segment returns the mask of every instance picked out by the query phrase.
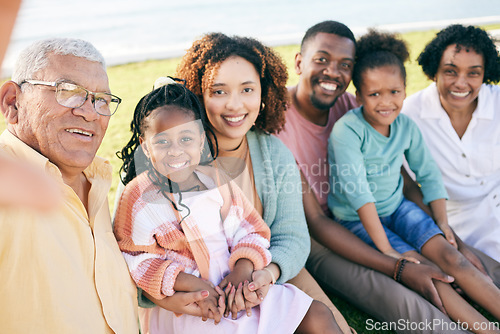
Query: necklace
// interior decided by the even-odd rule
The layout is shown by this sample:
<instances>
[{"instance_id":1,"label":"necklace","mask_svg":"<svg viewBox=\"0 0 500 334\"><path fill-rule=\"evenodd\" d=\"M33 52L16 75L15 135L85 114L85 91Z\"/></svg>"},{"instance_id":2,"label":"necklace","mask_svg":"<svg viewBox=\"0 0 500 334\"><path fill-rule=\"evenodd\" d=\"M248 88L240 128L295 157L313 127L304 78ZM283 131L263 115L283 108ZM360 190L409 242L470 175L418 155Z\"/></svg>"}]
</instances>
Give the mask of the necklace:
<instances>
[{"instance_id":1,"label":"necklace","mask_svg":"<svg viewBox=\"0 0 500 334\"><path fill-rule=\"evenodd\" d=\"M214 161L216 168L218 164L218 166L222 171L232 179L234 179L240 175L243 171L245 169L247 156L249 151L248 142L247 142L246 135L236 149L230 150L220 150L221 152L220 156Z\"/></svg>"}]
</instances>

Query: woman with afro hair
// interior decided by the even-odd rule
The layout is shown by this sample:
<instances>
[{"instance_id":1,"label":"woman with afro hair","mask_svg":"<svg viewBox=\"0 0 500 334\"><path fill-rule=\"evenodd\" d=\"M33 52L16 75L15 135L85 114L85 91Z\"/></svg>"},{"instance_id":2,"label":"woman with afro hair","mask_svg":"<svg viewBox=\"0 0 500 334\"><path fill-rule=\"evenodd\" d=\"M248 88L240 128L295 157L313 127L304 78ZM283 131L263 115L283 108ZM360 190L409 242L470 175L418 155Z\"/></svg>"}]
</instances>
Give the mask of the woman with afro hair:
<instances>
[{"instance_id":1,"label":"woman with afro hair","mask_svg":"<svg viewBox=\"0 0 500 334\"><path fill-rule=\"evenodd\" d=\"M486 31L478 27L455 24L440 31L419 56L418 61L427 77L434 82L428 87L407 98L402 111L416 122L428 146L442 173L445 187L448 193L447 209L449 225L464 242L482 251L497 261L500 260L500 86L494 85L500 81L500 56L493 39Z\"/></svg>"}]
</instances>

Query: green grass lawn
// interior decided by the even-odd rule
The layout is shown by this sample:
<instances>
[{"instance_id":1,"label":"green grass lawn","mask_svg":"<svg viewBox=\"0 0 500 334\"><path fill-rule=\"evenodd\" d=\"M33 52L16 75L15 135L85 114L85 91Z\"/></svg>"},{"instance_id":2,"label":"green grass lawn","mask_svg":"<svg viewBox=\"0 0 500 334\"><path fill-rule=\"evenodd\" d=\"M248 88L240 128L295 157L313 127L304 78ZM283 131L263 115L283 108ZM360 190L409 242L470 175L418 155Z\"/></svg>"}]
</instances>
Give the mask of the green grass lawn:
<instances>
[{"instance_id":1,"label":"green grass lawn","mask_svg":"<svg viewBox=\"0 0 500 334\"><path fill-rule=\"evenodd\" d=\"M173 75L180 58L160 60L153 60L110 67L108 71L111 89L113 93L121 97L123 101L117 113L111 118L107 132L100 149L97 154L111 161L114 171L114 177L109 198L110 206L113 210L116 188L119 181L118 173L120 166L120 162L115 153L120 150L127 142L130 136L129 126L135 106L139 99L151 90L154 82L160 76ZM424 75L415 60L429 40L433 38L437 30L420 32L410 32L401 35L407 42L410 49L410 61L406 64L407 72L407 96L426 87L430 82ZM369 316L334 296L330 296L334 302L347 319L348 323L360 333L366 333L365 323ZM289 69L289 85L295 85L299 78L295 73L293 64L296 52L300 49L298 45L274 47L282 57ZM486 29L500 29L500 24L485 26ZM1 121L0 132L5 128L5 124ZM352 84L347 91L354 92ZM391 332L378 332L382 334Z\"/></svg>"}]
</instances>

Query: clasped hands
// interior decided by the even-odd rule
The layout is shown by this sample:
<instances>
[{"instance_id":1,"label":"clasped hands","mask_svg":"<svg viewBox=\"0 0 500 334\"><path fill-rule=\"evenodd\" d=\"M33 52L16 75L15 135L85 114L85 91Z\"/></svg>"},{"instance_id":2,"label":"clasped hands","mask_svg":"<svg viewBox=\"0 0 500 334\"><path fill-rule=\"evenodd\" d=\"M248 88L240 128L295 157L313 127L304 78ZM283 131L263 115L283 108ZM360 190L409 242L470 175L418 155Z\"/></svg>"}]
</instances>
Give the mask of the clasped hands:
<instances>
[{"instance_id":1,"label":"clasped hands","mask_svg":"<svg viewBox=\"0 0 500 334\"><path fill-rule=\"evenodd\" d=\"M264 299L273 280L271 273L267 270L260 270L254 271L252 262L246 259L241 259L236 262L233 270L216 286L209 282L205 281L208 285L206 289L209 293L209 297L197 302L202 312L202 320L204 321L210 318L214 319L215 324L219 323L222 317L228 317L231 313L232 319L237 319L238 312L245 310L248 317L252 315L252 308L260 304Z\"/></svg>"}]
</instances>

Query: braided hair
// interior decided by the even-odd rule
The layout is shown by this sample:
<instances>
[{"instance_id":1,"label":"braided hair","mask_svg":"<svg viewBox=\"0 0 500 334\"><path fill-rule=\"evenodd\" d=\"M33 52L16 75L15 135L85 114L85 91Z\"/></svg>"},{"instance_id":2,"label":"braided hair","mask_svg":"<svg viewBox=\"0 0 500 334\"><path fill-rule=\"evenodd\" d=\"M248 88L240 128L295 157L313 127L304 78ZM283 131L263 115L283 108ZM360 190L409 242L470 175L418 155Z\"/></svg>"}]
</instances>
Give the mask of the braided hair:
<instances>
[{"instance_id":1,"label":"braided hair","mask_svg":"<svg viewBox=\"0 0 500 334\"><path fill-rule=\"evenodd\" d=\"M373 69L389 65L394 65L399 67L403 80L406 85L406 72L404 63L409 57L408 49L405 42L401 39L397 38L396 34L375 31L374 29L369 29L368 33L364 35L357 41L356 58L355 66L353 70L352 81L357 90L361 92L362 74L368 69Z\"/></svg>"},{"instance_id":2,"label":"braided hair","mask_svg":"<svg viewBox=\"0 0 500 334\"><path fill-rule=\"evenodd\" d=\"M156 109L165 106L173 106L177 107L184 112L192 114L195 120L200 120L204 130L215 137L210 127L206 115L202 110L201 104L196 96L182 84L172 83L160 87L145 95L137 104L130 126L132 136L127 144L117 155L123 162L120 171L120 178L125 185L138 175L147 169L143 164L136 162L141 161L147 161L147 158L142 150L139 138L143 136L148 126L147 117ZM213 143L208 140L209 154L203 158L201 164L205 164L214 159L217 155L217 142Z\"/></svg>"},{"instance_id":3,"label":"braided hair","mask_svg":"<svg viewBox=\"0 0 500 334\"><path fill-rule=\"evenodd\" d=\"M132 136L127 144L117 155L123 162L120 171L120 177L124 185L126 185L139 174L146 171L149 179L158 187L160 192L168 199L176 210L179 210L176 204L169 198L168 193L177 193L179 196L179 205L187 209L188 213L185 217L190 214L190 209L182 203L182 193L178 185L167 177L157 171L144 153L140 144L140 139L148 128L149 125L147 119L153 111L159 108L167 106L173 106L179 108L176 110L192 115L195 120L200 120L204 131L210 133L215 139L214 145L209 139L207 143L210 151L206 155L201 157L200 164L207 164L217 157L217 143L215 135L209 126L209 122L197 97L182 84L174 83L170 83L155 89L143 97L136 106L130 128L132 132ZM179 79L170 78L178 81Z\"/></svg>"}]
</instances>

